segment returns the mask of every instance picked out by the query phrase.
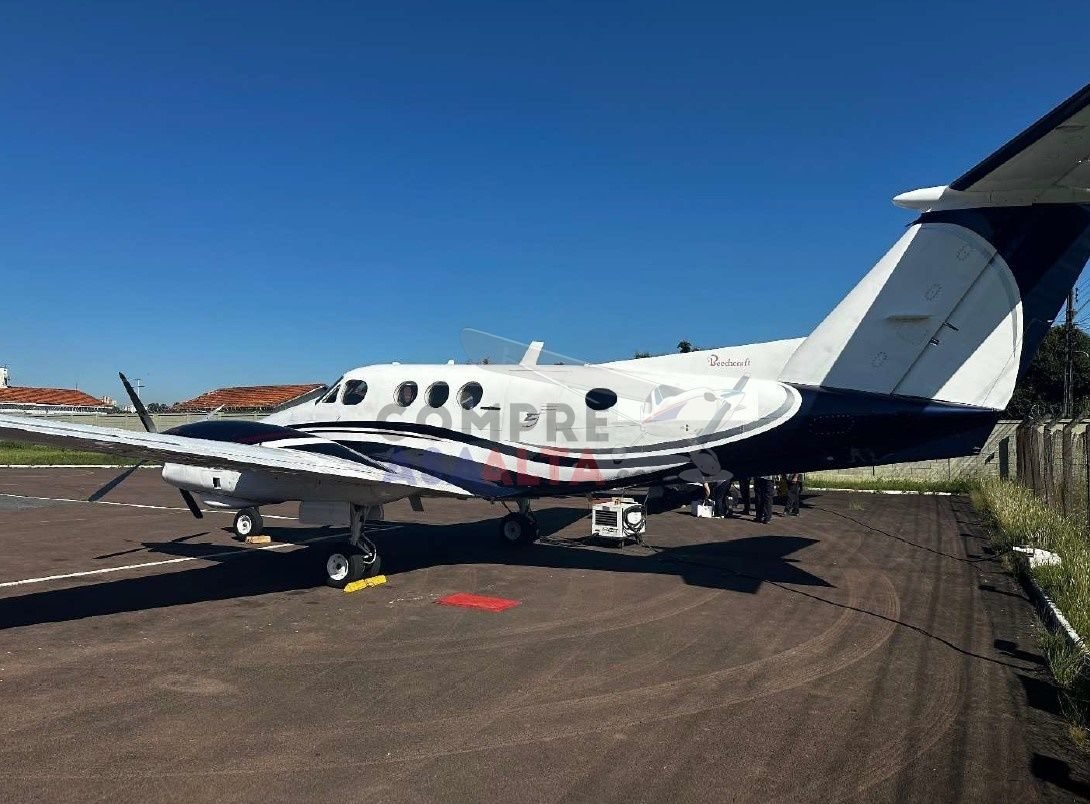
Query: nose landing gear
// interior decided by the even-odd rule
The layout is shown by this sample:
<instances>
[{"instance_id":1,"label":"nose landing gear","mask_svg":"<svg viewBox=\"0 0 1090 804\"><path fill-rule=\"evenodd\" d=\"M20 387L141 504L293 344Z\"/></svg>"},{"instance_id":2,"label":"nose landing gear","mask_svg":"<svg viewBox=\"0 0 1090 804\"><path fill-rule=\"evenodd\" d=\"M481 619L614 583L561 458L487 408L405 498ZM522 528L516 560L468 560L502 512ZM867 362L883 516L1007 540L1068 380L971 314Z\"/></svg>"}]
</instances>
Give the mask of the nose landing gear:
<instances>
[{"instance_id":1,"label":"nose landing gear","mask_svg":"<svg viewBox=\"0 0 1090 804\"><path fill-rule=\"evenodd\" d=\"M510 513L503 517L500 524L500 534L503 542L515 546L531 544L537 540L539 535L539 528L536 520L531 512L528 500L519 500L519 511Z\"/></svg>"},{"instance_id":2,"label":"nose landing gear","mask_svg":"<svg viewBox=\"0 0 1090 804\"><path fill-rule=\"evenodd\" d=\"M249 536L258 535L262 532L263 526L263 520L257 507L248 508L242 509L236 514L233 525L234 532L239 538L244 539Z\"/></svg>"},{"instance_id":3,"label":"nose landing gear","mask_svg":"<svg viewBox=\"0 0 1090 804\"><path fill-rule=\"evenodd\" d=\"M381 568L381 560L376 546L364 534L365 523L373 508L367 506L360 506L351 504L351 534L347 542L335 546L328 552L325 564L326 584L334 588L342 589L350 583L378 575Z\"/></svg>"}]
</instances>

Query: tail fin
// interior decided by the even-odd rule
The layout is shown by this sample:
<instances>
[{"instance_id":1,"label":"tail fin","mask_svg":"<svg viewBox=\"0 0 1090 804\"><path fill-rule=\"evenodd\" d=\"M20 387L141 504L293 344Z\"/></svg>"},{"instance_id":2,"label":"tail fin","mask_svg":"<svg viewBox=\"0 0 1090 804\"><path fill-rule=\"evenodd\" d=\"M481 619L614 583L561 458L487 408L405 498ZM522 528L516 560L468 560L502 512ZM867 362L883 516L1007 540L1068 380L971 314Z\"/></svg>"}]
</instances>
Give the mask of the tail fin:
<instances>
[{"instance_id":1,"label":"tail fin","mask_svg":"<svg viewBox=\"0 0 1090 804\"><path fill-rule=\"evenodd\" d=\"M800 346L783 369L781 380L797 384L933 399L1000 410L1008 404L1016 382L1029 363L1090 255L1090 88L1086 87L950 185L911 192L893 199L900 205L923 212L891 249Z\"/></svg>"}]
</instances>

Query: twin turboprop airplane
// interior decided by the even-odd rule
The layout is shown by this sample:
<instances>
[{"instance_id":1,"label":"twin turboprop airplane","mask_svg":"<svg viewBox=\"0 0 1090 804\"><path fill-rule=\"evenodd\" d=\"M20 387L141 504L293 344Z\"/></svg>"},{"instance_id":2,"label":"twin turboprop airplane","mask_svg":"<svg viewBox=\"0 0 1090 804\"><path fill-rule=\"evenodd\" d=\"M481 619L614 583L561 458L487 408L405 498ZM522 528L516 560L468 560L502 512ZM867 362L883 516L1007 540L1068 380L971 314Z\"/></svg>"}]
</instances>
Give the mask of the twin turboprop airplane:
<instances>
[{"instance_id":1,"label":"twin turboprop airplane","mask_svg":"<svg viewBox=\"0 0 1090 804\"><path fill-rule=\"evenodd\" d=\"M895 244L808 337L596 365L539 365L536 342L517 365L375 365L349 371L322 395L256 422L209 420L158 433L138 404L148 432L140 433L26 417L0 416L0 437L164 461L163 479L181 490L194 515L201 515L192 494L211 507L238 509L235 528L241 535L261 527L259 506L298 499L303 520L351 526L348 541L329 552L326 581L337 587L378 572L379 553L364 532L365 521L385 503L408 498L417 509L426 496L480 497L518 506L501 521L501 537L512 544L530 543L538 536L529 501L541 497L682 480L803 471L965 455L980 450L1090 253L1090 94L1089 85L951 184L902 194L893 201L920 214Z\"/></svg>"}]
</instances>

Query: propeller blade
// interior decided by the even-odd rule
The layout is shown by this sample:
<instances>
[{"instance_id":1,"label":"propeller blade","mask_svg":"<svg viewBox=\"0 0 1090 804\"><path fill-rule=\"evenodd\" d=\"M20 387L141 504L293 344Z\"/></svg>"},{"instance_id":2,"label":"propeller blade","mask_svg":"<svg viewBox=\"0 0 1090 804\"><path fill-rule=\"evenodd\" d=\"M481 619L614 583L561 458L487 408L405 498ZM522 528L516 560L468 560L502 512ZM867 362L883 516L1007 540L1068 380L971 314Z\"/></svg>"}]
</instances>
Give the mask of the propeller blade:
<instances>
[{"instance_id":1,"label":"propeller blade","mask_svg":"<svg viewBox=\"0 0 1090 804\"><path fill-rule=\"evenodd\" d=\"M126 469L88 497L88 502L96 502L107 494L119 485L146 461L141 461Z\"/></svg>"},{"instance_id":2,"label":"propeller blade","mask_svg":"<svg viewBox=\"0 0 1090 804\"><path fill-rule=\"evenodd\" d=\"M124 374L119 372L119 376L132 403L139 417L147 432L156 433L157 429L152 419L147 410Z\"/></svg>"},{"instance_id":3,"label":"propeller blade","mask_svg":"<svg viewBox=\"0 0 1090 804\"><path fill-rule=\"evenodd\" d=\"M190 492L184 489L178 489L188 508L195 518L199 519L203 519L203 513Z\"/></svg>"}]
</instances>

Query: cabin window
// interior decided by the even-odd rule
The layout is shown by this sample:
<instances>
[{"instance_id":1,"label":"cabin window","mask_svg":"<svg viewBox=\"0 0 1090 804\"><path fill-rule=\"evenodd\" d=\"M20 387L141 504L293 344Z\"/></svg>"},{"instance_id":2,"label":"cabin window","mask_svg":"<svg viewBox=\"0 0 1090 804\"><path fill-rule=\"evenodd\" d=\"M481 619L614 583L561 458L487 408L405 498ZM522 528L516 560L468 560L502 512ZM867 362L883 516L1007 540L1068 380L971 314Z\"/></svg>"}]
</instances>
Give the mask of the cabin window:
<instances>
[{"instance_id":1,"label":"cabin window","mask_svg":"<svg viewBox=\"0 0 1090 804\"><path fill-rule=\"evenodd\" d=\"M398 405L402 407L407 407L415 401L418 393L418 385L412 381L407 381L400 384L395 393L395 400Z\"/></svg>"},{"instance_id":2,"label":"cabin window","mask_svg":"<svg viewBox=\"0 0 1090 804\"><path fill-rule=\"evenodd\" d=\"M472 409L479 405L483 397L483 388L478 382L469 382L462 386L458 393L458 402L461 407L467 410Z\"/></svg>"},{"instance_id":3,"label":"cabin window","mask_svg":"<svg viewBox=\"0 0 1090 804\"><path fill-rule=\"evenodd\" d=\"M363 380L350 380L345 383L344 395L342 401L343 405L356 405L363 401L366 395L368 388L367 383Z\"/></svg>"},{"instance_id":4,"label":"cabin window","mask_svg":"<svg viewBox=\"0 0 1090 804\"><path fill-rule=\"evenodd\" d=\"M340 384L334 386L330 392L324 396L321 400L322 403L331 403L335 402L340 391Z\"/></svg>"},{"instance_id":5,"label":"cabin window","mask_svg":"<svg viewBox=\"0 0 1090 804\"><path fill-rule=\"evenodd\" d=\"M600 411L606 410L614 406L617 401L617 395L614 391L604 388L594 388L587 392L585 399L588 407L593 410Z\"/></svg>"},{"instance_id":6,"label":"cabin window","mask_svg":"<svg viewBox=\"0 0 1090 804\"><path fill-rule=\"evenodd\" d=\"M441 381L433 383L427 390L426 395L427 404L433 408L438 408L444 405L449 397L449 387L447 383Z\"/></svg>"}]
</instances>

